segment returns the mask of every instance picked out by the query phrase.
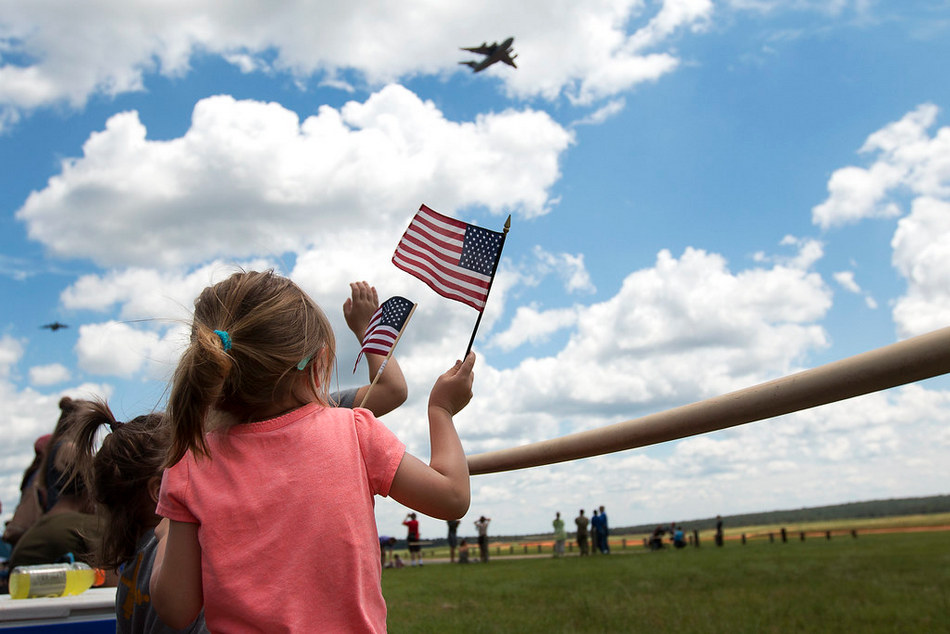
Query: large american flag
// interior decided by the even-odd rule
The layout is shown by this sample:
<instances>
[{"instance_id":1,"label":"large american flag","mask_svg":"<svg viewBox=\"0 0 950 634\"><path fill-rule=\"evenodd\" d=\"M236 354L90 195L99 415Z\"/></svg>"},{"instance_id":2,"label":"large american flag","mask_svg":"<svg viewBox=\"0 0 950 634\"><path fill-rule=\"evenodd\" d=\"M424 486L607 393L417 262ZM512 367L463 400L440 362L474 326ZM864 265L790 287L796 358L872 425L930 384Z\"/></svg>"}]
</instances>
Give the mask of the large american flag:
<instances>
[{"instance_id":1,"label":"large american flag","mask_svg":"<svg viewBox=\"0 0 950 634\"><path fill-rule=\"evenodd\" d=\"M483 310L504 239L504 234L465 223L438 213L422 205L399 242L392 260L396 266L420 279L442 296L467 304L479 311Z\"/></svg>"},{"instance_id":2,"label":"large american flag","mask_svg":"<svg viewBox=\"0 0 950 634\"><path fill-rule=\"evenodd\" d=\"M383 303L374 314L371 319L363 338L362 346L354 366L354 373L364 353L369 353L387 356L394 345L406 323L414 305L411 301L400 296L394 296Z\"/></svg>"}]
</instances>

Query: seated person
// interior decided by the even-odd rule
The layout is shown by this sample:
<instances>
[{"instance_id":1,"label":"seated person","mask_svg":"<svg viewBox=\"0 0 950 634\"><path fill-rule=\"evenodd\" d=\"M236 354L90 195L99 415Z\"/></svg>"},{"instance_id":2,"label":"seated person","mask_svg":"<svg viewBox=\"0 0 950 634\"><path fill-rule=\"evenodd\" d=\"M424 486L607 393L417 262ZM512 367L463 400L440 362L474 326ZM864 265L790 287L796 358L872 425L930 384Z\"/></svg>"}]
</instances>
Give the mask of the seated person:
<instances>
[{"instance_id":1,"label":"seated person","mask_svg":"<svg viewBox=\"0 0 950 634\"><path fill-rule=\"evenodd\" d=\"M50 448L41 471L46 477L47 503L51 503L49 509L20 537L12 551L9 562L10 570L18 566L55 563L73 558L95 567L93 551L101 538L101 525L95 512L94 503L86 488L84 479L72 471L77 453L75 444L69 437L79 409L90 401L74 400L65 397L60 402L62 414L50 441ZM115 585L116 576L110 573L107 578L111 585Z\"/></svg>"},{"instance_id":2,"label":"seated person","mask_svg":"<svg viewBox=\"0 0 950 634\"><path fill-rule=\"evenodd\" d=\"M384 568L388 568L393 567L393 551L396 541L397 541L395 537L387 536L380 536L379 540L381 559L381 566Z\"/></svg>"},{"instance_id":3,"label":"seated person","mask_svg":"<svg viewBox=\"0 0 950 634\"><path fill-rule=\"evenodd\" d=\"M49 433L38 438L34 444L35 457L30 466L25 470L20 487L21 497L12 517L5 525L2 540L11 546L15 545L21 536L31 527L44 511L40 483L39 471L47 453L48 445L51 438Z\"/></svg>"},{"instance_id":4,"label":"seated person","mask_svg":"<svg viewBox=\"0 0 950 634\"><path fill-rule=\"evenodd\" d=\"M683 529L678 525L673 532L673 539L672 539L674 547L678 548L682 548L686 546L686 541Z\"/></svg>"},{"instance_id":5,"label":"seated person","mask_svg":"<svg viewBox=\"0 0 950 634\"><path fill-rule=\"evenodd\" d=\"M54 506L31 526L19 539L11 554L9 564L11 570L16 566L55 563L60 561L71 552L77 560L92 564L91 553L100 536L100 529L98 520L81 479L77 478L65 484L60 488L57 501Z\"/></svg>"}]
</instances>

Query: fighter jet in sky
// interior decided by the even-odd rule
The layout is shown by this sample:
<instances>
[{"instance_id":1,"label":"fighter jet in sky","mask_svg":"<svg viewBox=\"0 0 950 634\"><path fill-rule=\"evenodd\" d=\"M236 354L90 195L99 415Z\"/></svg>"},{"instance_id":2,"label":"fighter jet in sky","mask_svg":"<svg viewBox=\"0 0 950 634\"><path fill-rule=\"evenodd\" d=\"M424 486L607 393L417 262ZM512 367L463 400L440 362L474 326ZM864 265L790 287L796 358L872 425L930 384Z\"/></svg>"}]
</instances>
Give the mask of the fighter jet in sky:
<instances>
[{"instance_id":1,"label":"fighter jet in sky","mask_svg":"<svg viewBox=\"0 0 950 634\"><path fill-rule=\"evenodd\" d=\"M475 73L479 72L491 65L497 62L501 61L513 67L517 68L513 60L517 57L517 54L511 55L512 49L513 37L510 37L500 45L495 41L491 46L484 43L481 46L459 49L487 56L479 62L473 61L468 61L458 62L472 68Z\"/></svg>"},{"instance_id":2,"label":"fighter jet in sky","mask_svg":"<svg viewBox=\"0 0 950 634\"><path fill-rule=\"evenodd\" d=\"M43 328L48 329L54 332L60 329L66 328L70 327L68 325L55 321L55 322L44 325L40 327Z\"/></svg>"}]
</instances>

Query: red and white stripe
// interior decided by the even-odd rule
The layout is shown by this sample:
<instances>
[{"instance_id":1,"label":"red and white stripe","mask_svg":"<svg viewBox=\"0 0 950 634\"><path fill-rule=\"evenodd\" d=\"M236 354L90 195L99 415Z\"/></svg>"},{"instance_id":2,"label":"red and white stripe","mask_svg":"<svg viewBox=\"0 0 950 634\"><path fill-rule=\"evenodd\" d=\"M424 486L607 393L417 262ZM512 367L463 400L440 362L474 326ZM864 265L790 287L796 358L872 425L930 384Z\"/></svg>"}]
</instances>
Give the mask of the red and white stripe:
<instances>
[{"instance_id":1,"label":"red and white stripe","mask_svg":"<svg viewBox=\"0 0 950 634\"><path fill-rule=\"evenodd\" d=\"M467 224L440 214L422 205L398 244L392 260L396 266L422 280L440 295L469 305L480 311L484 308L492 277L459 266Z\"/></svg>"}]
</instances>

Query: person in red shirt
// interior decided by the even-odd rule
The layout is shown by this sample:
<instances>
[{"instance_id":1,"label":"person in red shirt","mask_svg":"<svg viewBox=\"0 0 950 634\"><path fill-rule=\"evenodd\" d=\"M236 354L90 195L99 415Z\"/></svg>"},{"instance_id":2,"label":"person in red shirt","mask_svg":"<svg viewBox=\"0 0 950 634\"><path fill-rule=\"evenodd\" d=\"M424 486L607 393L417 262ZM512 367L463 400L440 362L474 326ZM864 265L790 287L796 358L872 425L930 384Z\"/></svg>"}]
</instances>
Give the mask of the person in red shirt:
<instances>
[{"instance_id":1,"label":"person in red shirt","mask_svg":"<svg viewBox=\"0 0 950 634\"><path fill-rule=\"evenodd\" d=\"M407 537L408 548L410 553L410 566L422 565L421 549L419 531L419 524L415 513L409 513L403 523L407 528L408 532Z\"/></svg>"}]
</instances>

